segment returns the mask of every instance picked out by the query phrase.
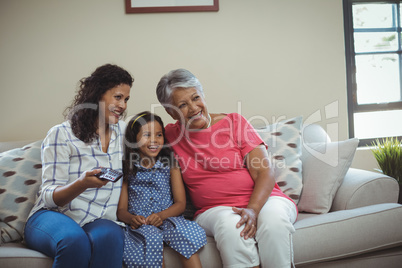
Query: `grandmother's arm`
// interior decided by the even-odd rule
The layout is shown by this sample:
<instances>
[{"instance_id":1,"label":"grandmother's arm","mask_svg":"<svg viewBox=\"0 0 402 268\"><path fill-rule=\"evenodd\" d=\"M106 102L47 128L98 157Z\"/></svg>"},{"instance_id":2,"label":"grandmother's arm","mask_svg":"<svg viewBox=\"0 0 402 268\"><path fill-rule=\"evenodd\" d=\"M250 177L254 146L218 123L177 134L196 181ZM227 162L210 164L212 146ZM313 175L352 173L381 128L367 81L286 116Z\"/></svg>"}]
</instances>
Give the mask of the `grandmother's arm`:
<instances>
[{"instance_id":1,"label":"grandmother's arm","mask_svg":"<svg viewBox=\"0 0 402 268\"><path fill-rule=\"evenodd\" d=\"M254 189L249 201L248 208L251 208L255 210L257 214L258 214L266 202L272 191L275 185L274 175L270 160L268 156L267 151L264 145L259 145L252 150L245 158L247 167L252 178L255 184Z\"/></svg>"},{"instance_id":2,"label":"grandmother's arm","mask_svg":"<svg viewBox=\"0 0 402 268\"><path fill-rule=\"evenodd\" d=\"M254 189L250 198L247 208L233 208L233 211L241 216L240 220L236 225L238 229L244 224L245 226L240 235L246 239L254 236L257 229L257 221L258 215L271 193L275 185L275 182L271 165L266 149L264 145L260 145L256 147L246 156L245 161L250 174L255 184Z\"/></svg>"}]
</instances>

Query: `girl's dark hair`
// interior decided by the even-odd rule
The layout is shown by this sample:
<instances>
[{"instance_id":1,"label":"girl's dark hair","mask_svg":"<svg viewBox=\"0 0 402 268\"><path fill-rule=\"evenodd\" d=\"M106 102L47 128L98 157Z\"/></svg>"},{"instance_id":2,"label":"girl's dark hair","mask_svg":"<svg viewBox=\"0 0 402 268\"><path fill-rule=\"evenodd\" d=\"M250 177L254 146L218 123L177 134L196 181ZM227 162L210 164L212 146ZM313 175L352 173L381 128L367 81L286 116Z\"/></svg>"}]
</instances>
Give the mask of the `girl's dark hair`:
<instances>
[{"instance_id":1,"label":"girl's dark hair","mask_svg":"<svg viewBox=\"0 0 402 268\"><path fill-rule=\"evenodd\" d=\"M97 68L89 77L83 78L79 81L80 85L77 93L71 105L67 107L64 113L67 120L69 119L74 135L87 144L97 137L96 131L98 127L96 123L99 115L99 102L106 91L122 84L125 84L131 87L134 80L128 72L119 66L110 64L106 64Z\"/></svg>"},{"instance_id":2,"label":"girl's dark hair","mask_svg":"<svg viewBox=\"0 0 402 268\"><path fill-rule=\"evenodd\" d=\"M165 135L165 131L163 121L159 116L148 111L143 111L145 112L139 113L132 118L127 125L126 131L125 131L123 167L123 171L124 175L122 179L127 180L130 175L135 175L137 171L137 167L136 164L138 164L140 160L140 152L138 146L137 136L140 131L142 126L150 122L157 121L161 126L164 139L164 145L157 157L157 160L159 160L165 165L172 167L175 163L173 153L170 147L167 142Z\"/></svg>"}]
</instances>

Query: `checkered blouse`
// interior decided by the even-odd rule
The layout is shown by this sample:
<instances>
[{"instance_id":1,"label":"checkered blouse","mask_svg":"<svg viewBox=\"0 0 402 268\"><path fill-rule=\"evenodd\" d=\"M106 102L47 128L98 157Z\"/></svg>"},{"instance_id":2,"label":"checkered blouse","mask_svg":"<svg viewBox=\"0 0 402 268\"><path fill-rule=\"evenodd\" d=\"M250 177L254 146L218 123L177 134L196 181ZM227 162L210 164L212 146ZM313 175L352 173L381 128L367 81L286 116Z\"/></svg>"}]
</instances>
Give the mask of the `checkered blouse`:
<instances>
[{"instance_id":1,"label":"checkered blouse","mask_svg":"<svg viewBox=\"0 0 402 268\"><path fill-rule=\"evenodd\" d=\"M53 193L56 187L68 184L74 181L84 172L100 166L107 167L122 171L122 163L124 131L126 126L125 122L121 121L114 125L110 125L112 132L111 138L107 154L103 152L99 138L95 140L90 144L86 144L77 138L73 133L69 122L67 121L50 129L42 144L42 183L36 203L29 216L33 215L37 211L42 208L58 211L70 217L81 226L100 218L117 221L116 212L122 184L122 179L115 183L110 182L103 187L99 188L89 188L69 203L62 207L58 207L53 200Z\"/></svg>"}]
</instances>

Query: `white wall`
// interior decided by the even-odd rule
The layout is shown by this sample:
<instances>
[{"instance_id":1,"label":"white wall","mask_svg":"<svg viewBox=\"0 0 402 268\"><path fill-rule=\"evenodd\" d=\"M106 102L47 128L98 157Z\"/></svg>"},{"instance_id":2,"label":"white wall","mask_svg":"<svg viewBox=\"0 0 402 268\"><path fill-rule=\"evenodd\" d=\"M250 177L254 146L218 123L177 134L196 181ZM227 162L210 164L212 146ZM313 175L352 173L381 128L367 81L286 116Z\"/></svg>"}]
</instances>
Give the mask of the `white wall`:
<instances>
[{"instance_id":1,"label":"white wall","mask_svg":"<svg viewBox=\"0 0 402 268\"><path fill-rule=\"evenodd\" d=\"M78 80L90 74L96 67L105 63L115 63L129 70L135 78L127 115L151 109L158 104L155 94L155 87L160 77L170 70L183 67L193 72L203 83L210 112L240 112L247 118L257 115L264 116L270 123L276 120L301 115L306 119L316 121L325 128L330 124L335 124L337 130L329 132L333 140L347 139L347 110L342 1L328 0L246 0L220 0L220 12L133 14L125 14L124 1L102 0L74 0L66 1L44 0L0 0L0 118L1 126L0 141L7 141L43 138L50 127L63 121L62 113L74 96ZM172 120L158 107L156 111L167 123ZM321 115L321 120L317 121L315 115Z\"/></svg>"}]
</instances>

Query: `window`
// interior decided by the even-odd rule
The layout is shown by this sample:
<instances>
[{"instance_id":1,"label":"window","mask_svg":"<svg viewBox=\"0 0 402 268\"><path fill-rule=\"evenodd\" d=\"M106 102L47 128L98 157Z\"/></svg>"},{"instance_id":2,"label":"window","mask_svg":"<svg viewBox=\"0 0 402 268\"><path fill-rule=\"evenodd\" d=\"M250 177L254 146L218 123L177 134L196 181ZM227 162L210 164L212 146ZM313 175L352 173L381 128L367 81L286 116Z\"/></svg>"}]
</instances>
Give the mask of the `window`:
<instances>
[{"instance_id":1,"label":"window","mask_svg":"<svg viewBox=\"0 0 402 268\"><path fill-rule=\"evenodd\" d=\"M360 146L370 144L377 138L394 137L402 138L402 42L401 27L402 21L401 17L402 9L401 1L375 1L343 0L344 10L345 43L346 53L347 86L348 94L349 136L360 138Z\"/></svg>"}]
</instances>

